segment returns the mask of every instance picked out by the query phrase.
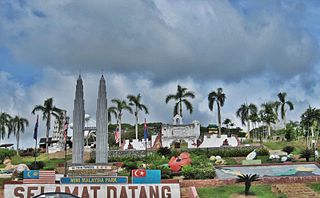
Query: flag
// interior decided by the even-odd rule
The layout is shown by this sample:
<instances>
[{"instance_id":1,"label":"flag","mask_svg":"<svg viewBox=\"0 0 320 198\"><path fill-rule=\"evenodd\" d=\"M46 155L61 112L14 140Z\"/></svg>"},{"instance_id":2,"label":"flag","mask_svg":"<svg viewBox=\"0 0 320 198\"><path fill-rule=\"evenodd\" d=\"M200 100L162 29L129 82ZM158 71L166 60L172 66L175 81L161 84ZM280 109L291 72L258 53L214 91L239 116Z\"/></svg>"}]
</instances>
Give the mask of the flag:
<instances>
[{"instance_id":1,"label":"flag","mask_svg":"<svg viewBox=\"0 0 320 198\"><path fill-rule=\"evenodd\" d=\"M148 131L146 122L146 118L145 120L144 127L144 141L147 141L148 137Z\"/></svg>"},{"instance_id":2,"label":"flag","mask_svg":"<svg viewBox=\"0 0 320 198\"><path fill-rule=\"evenodd\" d=\"M119 130L117 126L115 133L114 131L114 134L116 143L119 143Z\"/></svg>"},{"instance_id":3,"label":"flag","mask_svg":"<svg viewBox=\"0 0 320 198\"><path fill-rule=\"evenodd\" d=\"M132 171L132 183L135 184L154 184L161 183L161 170L149 170L139 169L135 169L133 170Z\"/></svg>"},{"instance_id":4,"label":"flag","mask_svg":"<svg viewBox=\"0 0 320 198\"><path fill-rule=\"evenodd\" d=\"M32 177L27 178L29 177L23 179L23 183L26 184L55 184L55 171L45 171L39 170L41 171L35 171L32 173L38 176L35 176L31 175L30 170L28 174L28 172L24 171L25 172L24 175L30 175Z\"/></svg>"},{"instance_id":5,"label":"flag","mask_svg":"<svg viewBox=\"0 0 320 198\"><path fill-rule=\"evenodd\" d=\"M39 116L37 114L37 118L34 130L33 138L37 141L38 127L38 120Z\"/></svg>"},{"instance_id":6,"label":"flag","mask_svg":"<svg viewBox=\"0 0 320 198\"><path fill-rule=\"evenodd\" d=\"M23 179L39 179L39 170L26 170L24 171L23 172Z\"/></svg>"},{"instance_id":7,"label":"flag","mask_svg":"<svg viewBox=\"0 0 320 198\"><path fill-rule=\"evenodd\" d=\"M63 128L64 137L64 141L66 144L67 140L68 126L68 120L65 120Z\"/></svg>"}]
</instances>

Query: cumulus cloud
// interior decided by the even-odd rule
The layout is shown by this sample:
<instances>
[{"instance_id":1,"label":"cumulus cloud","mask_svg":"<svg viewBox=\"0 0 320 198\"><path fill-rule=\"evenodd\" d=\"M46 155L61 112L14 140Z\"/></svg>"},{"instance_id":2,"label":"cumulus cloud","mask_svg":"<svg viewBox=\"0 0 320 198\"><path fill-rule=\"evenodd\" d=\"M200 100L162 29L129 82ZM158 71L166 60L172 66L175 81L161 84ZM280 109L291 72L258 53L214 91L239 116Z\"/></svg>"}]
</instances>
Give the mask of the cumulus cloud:
<instances>
[{"instance_id":1,"label":"cumulus cloud","mask_svg":"<svg viewBox=\"0 0 320 198\"><path fill-rule=\"evenodd\" d=\"M0 30L1 36L5 46L12 50L15 57L21 61L40 66L47 66L71 72L78 71L86 71L93 73L104 71L126 74L131 73L142 73L152 78L154 82L170 80L189 76L195 79L208 80L212 78L226 80L239 80L268 72L282 77L289 78L301 72L311 70L318 59L319 49L314 37L305 30L298 19L304 14L304 9L300 9L275 1L268 2L268 6L261 2L243 3L239 6L227 1L157 1L137 1L130 3L121 0L103 1L76 1L62 0L60 1L37 1L3 2L0 9L8 11L1 15Z\"/></svg>"}]
</instances>

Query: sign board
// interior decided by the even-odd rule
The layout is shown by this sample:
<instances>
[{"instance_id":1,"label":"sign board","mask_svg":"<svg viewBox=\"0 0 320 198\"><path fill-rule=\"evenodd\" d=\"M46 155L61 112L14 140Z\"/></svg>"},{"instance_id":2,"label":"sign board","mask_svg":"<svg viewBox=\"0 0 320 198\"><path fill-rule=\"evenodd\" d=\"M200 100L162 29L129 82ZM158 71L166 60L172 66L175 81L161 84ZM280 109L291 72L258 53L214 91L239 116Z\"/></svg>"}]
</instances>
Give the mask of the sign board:
<instances>
[{"instance_id":1,"label":"sign board","mask_svg":"<svg viewBox=\"0 0 320 198\"><path fill-rule=\"evenodd\" d=\"M115 176L111 176L109 177L63 177L60 179L60 183L63 184L100 184L117 183L128 183L128 177L124 177L118 176L120 177Z\"/></svg>"},{"instance_id":2,"label":"sign board","mask_svg":"<svg viewBox=\"0 0 320 198\"><path fill-rule=\"evenodd\" d=\"M99 184L95 185L89 184L62 184L58 185L50 184L5 184L4 191L4 198L30 198L39 194L47 192L64 192L72 194L79 197L88 198L100 198L104 197L109 198L116 198L120 197L125 198L139 197L152 198L171 198L180 197L180 188L179 184L133 184L113 185Z\"/></svg>"},{"instance_id":3,"label":"sign board","mask_svg":"<svg viewBox=\"0 0 320 198\"><path fill-rule=\"evenodd\" d=\"M132 183L137 184L152 184L161 183L161 170L151 170L139 169L135 169L133 170L132 171Z\"/></svg>"},{"instance_id":4,"label":"sign board","mask_svg":"<svg viewBox=\"0 0 320 198\"><path fill-rule=\"evenodd\" d=\"M71 170L79 170L94 169L105 169L109 170L112 169L112 165L80 165L76 166L69 166L68 169Z\"/></svg>"}]
</instances>

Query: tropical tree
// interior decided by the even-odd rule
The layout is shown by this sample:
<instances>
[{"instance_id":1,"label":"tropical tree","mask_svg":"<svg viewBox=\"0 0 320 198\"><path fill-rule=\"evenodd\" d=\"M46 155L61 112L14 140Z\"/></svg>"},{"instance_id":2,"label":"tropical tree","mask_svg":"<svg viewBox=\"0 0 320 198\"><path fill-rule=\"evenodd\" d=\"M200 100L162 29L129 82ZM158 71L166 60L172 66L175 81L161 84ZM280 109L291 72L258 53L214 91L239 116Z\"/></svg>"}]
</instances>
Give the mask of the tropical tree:
<instances>
[{"instance_id":1,"label":"tropical tree","mask_svg":"<svg viewBox=\"0 0 320 198\"><path fill-rule=\"evenodd\" d=\"M19 154L19 147L20 137L20 133L24 133L25 129L29 124L28 120L25 118L20 117L18 116L14 116L10 121L11 126L9 128L8 137L9 139L12 132L16 138L17 143L16 146L16 150L18 156Z\"/></svg>"},{"instance_id":2,"label":"tropical tree","mask_svg":"<svg viewBox=\"0 0 320 198\"><path fill-rule=\"evenodd\" d=\"M3 112L1 113L0 114L0 140L3 140L8 130L8 129L10 126L9 121L10 123L11 118L12 117L8 114L4 112Z\"/></svg>"},{"instance_id":3,"label":"tropical tree","mask_svg":"<svg viewBox=\"0 0 320 198\"><path fill-rule=\"evenodd\" d=\"M53 105L53 98L49 98L44 101L44 105L36 105L32 111L32 114L36 114L34 113L38 111L42 112L42 118L45 122L46 120L46 152L48 153L49 135L50 130L51 126L51 122L52 116L57 120L59 121L59 125L63 124L60 122L62 122L60 118L63 111L62 109L58 108Z\"/></svg>"},{"instance_id":4,"label":"tropical tree","mask_svg":"<svg viewBox=\"0 0 320 198\"><path fill-rule=\"evenodd\" d=\"M250 137L250 116L256 114L257 112L257 106L255 104L251 103L249 105L245 103L240 106L240 107L236 112L236 116L240 118L241 120L242 125L246 126L247 124L247 131L248 129L247 135L249 139Z\"/></svg>"},{"instance_id":5,"label":"tropical tree","mask_svg":"<svg viewBox=\"0 0 320 198\"><path fill-rule=\"evenodd\" d=\"M249 192L251 185L252 182L257 181L259 180L259 176L256 174L253 175L249 174L241 174L243 175L238 175L238 177L236 181L237 183L244 182L245 184L245 195L249 195Z\"/></svg>"},{"instance_id":6,"label":"tropical tree","mask_svg":"<svg viewBox=\"0 0 320 198\"><path fill-rule=\"evenodd\" d=\"M177 101L176 102L174 107L173 116L174 116L178 114L182 117L183 117L182 112L182 104L184 104L185 105L187 110L192 114L193 110L193 106L192 106L191 102L188 101L187 98L195 98L194 92L188 91L188 89L179 85L177 85L177 90L176 94L171 94L167 96L165 102L167 103L171 100ZM178 112L179 110L179 114Z\"/></svg>"},{"instance_id":7,"label":"tropical tree","mask_svg":"<svg viewBox=\"0 0 320 198\"><path fill-rule=\"evenodd\" d=\"M143 104L141 102L141 95L139 94L136 96L132 95L128 95L127 98L129 101L129 105L134 107L135 111L134 109L135 123L135 127L136 139L138 139L138 117L139 111L144 111L145 114L149 114L148 108Z\"/></svg>"},{"instance_id":8,"label":"tropical tree","mask_svg":"<svg viewBox=\"0 0 320 198\"><path fill-rule=\"evenodd\" d=\"M130 112L131 113L132 113L132 109L131 108L127 103L125 100L116 99L112 99L112 103L114 103L116 105L114 110L117 112L117 120L119 132L119 148L121 145L121 136L122 128L121 130L122 119L123 111L125 110Z\"/></svg>"},{"instance_id":9,"label":"tropical tree","mask_svg":"<svg viewBox=\"0 0 320 198\"><path fill-rule=\"evenodd\" d=\"M228 134L229 136L230 132L229 126L231 126L232 122L229 118L226 118L223 122L223 123L226 127L228 131Z\"/></svg>"},{"instance_id":10,"label":"tropical tree","mask_svg":"<svg viewBox=\"0 0 320 198\"><path fill-rule=\"evenodd\" d=\"M218 137L221 137L221 108L224 104L226 97L227 96L223 93L223 89L222 88L218 88L217 91L212 91L208 96L208 105L210 110L213 111L213 107L215 102L217 105L218 120L218 124L219 132Z\"/></svg>"},{"instance_id":11,"label":"tropical tree","mask_svg":"<svg viewBox=\"0 0 320 198\"><path fill-rule=\"evenodd\" d=\"M283 121L285 127L286 129L286 110L287 112L286 106L288 106L290 111L292 111L294 108L293 103L291 101L287 100L286 101L286 97L287 93L285 92L281 92L277 94L279 101L276 101L275 104L276 108L276 112L278 112L280 107L280 114L281 118Z\"/></svg>"},{"instance_id":12,"label":"tropical tree","mask_svg":"<svg viewBox=\"0 0 320 198\"><path fill-rule=\"evenodd\" d=\"M113 106L112 106L107 109L108 113L108 124L110 124L112 119L112 114L115 118L117 122L118 121L117 116L117 108Z\"/></svg>"},{"instance_id":13,"label":"tropical tree","mask_svg":"<svg viewBox=\"0 0 320 198\"><path fill-rule=\"evenodd\" d=\"M301 115L301 119L300 124L301 122L302 127L307 129L307 133L305 133L306 138L307 142L307 147L310 148L312 147L312 141L309 141L310 131L311 129L311 139L314 139L315 135L316 134L314 134L320 122L320 109L314 108L313 109L310 105L307 110ZM318 138L318 134L317 132L316 139L316 145L317 143Z\"/></svg>"},{"instance_id":14,"label":"tropical tree","mask_svg":"<svg viewBox=\"0 0 320 198\"><path fill-rule=\"evenodd\" d=\"M271 134L271 124L275 124L277 120L277 114L275 108L275 102L267 102L262 104L261 103L261 108L262 108L259 113L260 113L261 121L265 123L267 125L268 129L268 135L270 138Z\"/></svg>"}]
</instances>

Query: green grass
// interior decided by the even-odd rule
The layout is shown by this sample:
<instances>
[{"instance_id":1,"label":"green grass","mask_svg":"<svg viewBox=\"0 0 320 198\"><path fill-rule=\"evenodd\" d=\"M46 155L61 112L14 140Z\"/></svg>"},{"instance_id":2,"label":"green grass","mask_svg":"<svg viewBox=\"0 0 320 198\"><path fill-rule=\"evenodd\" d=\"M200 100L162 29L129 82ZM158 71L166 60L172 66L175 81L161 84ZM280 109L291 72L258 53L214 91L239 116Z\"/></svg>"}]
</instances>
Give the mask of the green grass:
<instances>
[{"instance_id":1,"label":"green grass","mask_svg":"<svg viewBox=\"0 0 320 198\"><path fill-rule=\"evenodd\" d=\"M318 192L320 192L320 183L310 183L308 184L306 185L315 191Z\"/></svg>"},{"instance_id":2,"label":"green grass","mask_svg":"<svg viewBox=\"0 0 320 198\"><path fill-rule=\"evenodd\" d=\"M233 194L241 193L243 194L244 189L244 185L233 185L229 186L223 186L212 188L198 188L197 191L200 198L228 198ZM271 190L271 186L269 185L255 185L250 188L250 192L254 195L259 198L277 198L281 196L279 195L274 194Z\"/></svg>"},{"instance_id":3,"label":"green grass","mask_svg":"<svg viewBox=\"0 0 320 198\"><path fill-rule=\"evenodd\" d=\"M37 157L37 161L42 161L46 164L45 165L44 169L51 170L52 170L59 165L58 164L64 163L64 158L60 159L49 159L49 158L48 154L42 153ZM15 165L23 163L25 164L34 162L34 157L32 156L20 157L22 156L15 156L10 160L12 160L12 164L16 164ZM67 160L69 160L71 159L71 155L68 155L67 158Z\"/></svg>"},{"instance_id":4,"label":"green grass","mask_svg":"<svg viewBox=\"0 0 320 198\"><path fill-rule=\"evenodd\" d=\"M235 159L231 157L227 157L223 158L225 161L226 165L237 165L237 163Z\"/></svg>"},{"instance_id":5,"label":"green grass","mask_svg":"<svg viewBox=\"0 0 320 198\"><path fill-rule=\"evenodd\" d=\"M262 144L268 148L268 149L273 150L281 150L286 146L292 146L296 149L291 153L296 155L302 153L300 152L306 148L306 142L302 140L298 141L292 141L288 142L282 141L275 141L265 142Z\"/></svg>"}]
</instances>

